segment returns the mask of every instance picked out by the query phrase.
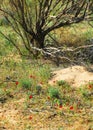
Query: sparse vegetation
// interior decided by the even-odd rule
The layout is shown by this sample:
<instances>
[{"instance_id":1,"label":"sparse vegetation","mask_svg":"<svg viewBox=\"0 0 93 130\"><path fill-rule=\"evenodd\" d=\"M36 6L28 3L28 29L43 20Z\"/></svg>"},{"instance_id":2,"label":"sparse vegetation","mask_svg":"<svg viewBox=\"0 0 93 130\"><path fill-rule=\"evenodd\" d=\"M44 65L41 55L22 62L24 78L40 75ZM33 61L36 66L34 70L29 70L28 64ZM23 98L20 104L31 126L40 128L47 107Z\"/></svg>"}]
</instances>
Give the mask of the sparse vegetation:
<instances>
[{"instance_id":1,"label":"sparse vegetation","mask_svg":"<svg viewBox=\"0 0 93 130\"><path fill-rule=\"evenodd\" d=\"M87 124L89 124L83 127L85 128L86 126L86 129L90 127L92 128L92 105L93 103L92 96L88 95L92 90L92 82L89 82L89 84L85 85L79 89L78 90L70 86L69 85L66 81L62 80L55 82L54 87L53 85L51 86L47 83L50 78L51 72L49 75L49 71L46 66L47 65L43 65L43 67L37 65L29 64L28 66L27 62L29 61L23 61L19 62L15 61L16 65L14 69L12 66L12 70L9 74L12 65L8 63L11 61L6 61L8 62L6 63L10 65L10 67L7 67L7 70L5 69L7 65L6 66L5 61L1 67L2 70L3 68L2 75L3 75L2 80L0 76L0 82L3 81L2 86L0 86L0 102L4 109L8 112L8 108L12 111L10 112L14 111L12 114L16 113L15 109L16 110L18 111L18 114L12 119L20 122L19 125L13 125L17 128L16 129L20 126L20 130L23 128L25 129L30 128L36 129L37 125L36 127L34 126L35 120L39 120L38 121L43 123L42 121L46 120L47 128L54 128L50 125L51 126L47 125L52 123L50 119L55 119L55 121L57 116L61 121L56 121L54 127L58 129L59 128L63 127L63 125L65 130L66 126L69 130L69 125L73 125L73 121L78 120L79 120L78 123L87 119ZM11 120L11 113L7 113L6 117L7 116L8 120L5 119L5 113L3 117L4 118L0 118L1 122L1 126L7 128L9 127L10 129L15 128L8 122ZM6 82L5 83L5 79L8 74L11 78ZM68 120L68 123L65 127L65 121ZM62 126L61 124L62 120L64 122ZM8 121L6 125L6 122L3 121ZM20 121L20 116L22 117ZM46 113L45 111L47 111L47 115ZM43 113L45 114L43 117ZM48 115L49 113L49 117L47 117ZM7 104L9 103L10 105ZM50 112L52 111L53 113ZM86 113L85 115L83 114ZM45 125L44 128L46 127Z\"/></svg>"},{"instance_id":2,"label":"sparse vegetation","mask_svg":"<svg viewBox=\"0 0 93 130\"><path fill-rule=\"evenodd\" d=\"M40 94L42 89L41 85L37 85L36 88L36 93L39 94Z\"/></svg>"},{"instance_id":3,"label":"sparse vegetation","mask_svg":"<svg viewBox=\"0 0 93 130\"><path fill-rule=\"evenodd\" d=\"M18 51L10 42L0 35L0 130L6 129L7 130L45 130L49 130L47 129L54 130L93 130L93 81L89 81L89 82L83 85L78 88L71 86L67 81L63 80L54 80L50 86L49 81L56 75L52 75L52 71L56 69L55 65L54 63L42 58L40 54L37 60L33 57L27 57L19 55ZM74 46L83 45L87 44L88 40L93 38L93 28L90 27L86 21L84 22L59 29L55 30L51 35L56 38L60 45L64 46L65 49L68 46ZM29 54L22 45L22 41L14 32L8 24L6 19L0 19L0 31L4 32L8 36L18 43L20 46L22 51L24 55ZM64 66L68 66L68 64L64 64ZM49 45L51 40L49 39Z\"/></svg>"},{"instance_id":4,"label":"sparse vegetation","mask_svg":"<svg viewBox=\"0 0 93 130\"><path fill-rule=\"evenodd\" d=\"M30 89L31 91L32 84L31 80L27 79L22 79L21 82L22 87L26 89Z\"/></svg>"},{"instance_id":5,"label":"sparse vegetation","mask_svg":"<svg viewBox=\"0 0 93 130\"><path fill-rule=\"evenodd\" d=\"M70 86L68 82L67 84L67 82L63 80L61 80L57 81L57 83L58 85L63 87L64 89L67 88L67 90Z\"/></svg>"},{"instance_id":6,"label":"sparse vegetation","mask_svg":"<svg viewBox=\"0 0 93 130\"><path fill-rule=\"evenodd\" d=\"M59 91L58 89L53 87L49 87L48 91L49 93L50 98L55 99L55 98L59 99L59 94L60 96Z\"/></svg>"}]
</instances>

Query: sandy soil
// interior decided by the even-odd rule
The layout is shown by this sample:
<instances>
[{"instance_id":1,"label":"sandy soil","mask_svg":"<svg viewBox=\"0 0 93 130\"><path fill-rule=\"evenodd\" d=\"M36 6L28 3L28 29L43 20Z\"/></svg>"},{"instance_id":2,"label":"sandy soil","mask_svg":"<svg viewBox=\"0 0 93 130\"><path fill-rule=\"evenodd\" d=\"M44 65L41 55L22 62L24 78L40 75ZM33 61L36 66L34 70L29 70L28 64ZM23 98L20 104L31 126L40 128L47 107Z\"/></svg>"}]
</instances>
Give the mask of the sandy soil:
<instances>
[{"instance_id":1,"label":"sandy soil","mask_svg":"<svg viewBox=\"0 0 93 130\"><path fill-rule=\"evenodd\" d=\"M55 82L53 81L64 80L68 82L73 86L78 87L91 81L93 81L93 72L89 72L85 67L81 66L72 66L67 68L56 70L57 71L53 71L53 76L54 74L53 78L49 81L49 84L53 84Z\"/></svg>"},{"instance_id":2,"label":"sandy soil","mask_svg":"<svg viewBox=\"0 0 93 130\"><path fill-rule=\"evenodd\" d=\"M91 112L92 108L90 109L83 108L80 113L77 109L75 109L74 114L68 112L69 106L63 106L62 111L63 115L60 116L61 109L60 108L46 109L37 113L32 113L31 109L32 110L34 108L38 108L43 104L31 104L30 108L26 109L25 106L27 103L26 95L25 95L24 91L17 94L17 93L12 96L14 96L13 100L12 98L7 100L6 103L0 104L0 130L58 130L58 127L60 130L64 128L64 130L89 130L90 126L92 126L92 121L91 121L88 113ZM82 84L86 83L93 80L93 74L92 72L88 72L83 66L74 66L63 69L61 69L54 71L53 72L54 76L52 78L49 82L51 84L55 83L52 81L60 80L64 80L68 81L72 85L78 87ZM42 102L44 98L42 96L41 100ZM55 113L59 113L58 114L54 116ZM31 115L32 119L29 118ZM36 100L34 99L36 103L37 97ZM74 124L73 126L73 122L74 120ZM90 130L92 130L91 128Z\"/></svg>"}]
</instances>

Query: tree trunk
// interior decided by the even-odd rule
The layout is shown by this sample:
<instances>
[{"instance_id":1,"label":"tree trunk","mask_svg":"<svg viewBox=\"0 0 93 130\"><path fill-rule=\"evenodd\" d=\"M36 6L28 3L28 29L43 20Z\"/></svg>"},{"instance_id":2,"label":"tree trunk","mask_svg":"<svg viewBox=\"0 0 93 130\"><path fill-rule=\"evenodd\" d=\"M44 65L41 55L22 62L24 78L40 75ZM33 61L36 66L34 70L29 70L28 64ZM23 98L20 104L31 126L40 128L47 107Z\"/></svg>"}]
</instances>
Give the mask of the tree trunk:
<instances>
[{"instance_id":1,"label":"tree trunk","mask_svg":"<svg viewBox=\"0 0 93 130\"><path fill-rule=\"evenodd\" d=\"M38 37L36 40L36 47L40 49L43 49L44 47L44 43L45 37Z\"/></svg>"},{"instance_id":2,"label":"tree trunk","mask_svg":"<svg viewBox=\"0 0 93 130\"><path fill-rule=\"evenodd\" d=\"M38 49L44 49L44 44L45 36L41 35L39 35L35 38L37 39L31 39L31 42L32 46L37 48ZM34 54L34 55L36 58L40 55L40 51L37 50L33 50Z\"/></svg>"}]
</instances>

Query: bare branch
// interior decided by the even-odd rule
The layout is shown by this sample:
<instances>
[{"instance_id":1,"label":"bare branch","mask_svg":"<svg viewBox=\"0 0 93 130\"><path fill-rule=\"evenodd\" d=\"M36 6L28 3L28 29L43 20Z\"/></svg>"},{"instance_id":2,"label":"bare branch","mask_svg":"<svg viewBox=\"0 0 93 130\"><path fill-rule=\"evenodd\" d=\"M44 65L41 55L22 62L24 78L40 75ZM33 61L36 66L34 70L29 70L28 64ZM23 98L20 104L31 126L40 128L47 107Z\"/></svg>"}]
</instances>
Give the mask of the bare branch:
<instances>
[{"instance_id":1,"label":"bare branch","mask_svg":"<svg viewBox=\"0 0 93 130\"><path fill-rule=\"evenodd\" d=\"M34 47L41 49L44 49L45 47L45 37L52 31L58 28L65 27L63 26L68 26L74 23L78 23L84 20L93 20L93 0L28 0L9 0L7 3L6 0L3 0L1 7L0 5L0 10L7 19L10 24L10 25L18 36L20 36L23 42L22 43L25 47L30 53L33 53L33 46ZM34 50L38 51L39 50L35 49ZM15 45L16 47L16 42Z\"/></svg>"}]
</instances>

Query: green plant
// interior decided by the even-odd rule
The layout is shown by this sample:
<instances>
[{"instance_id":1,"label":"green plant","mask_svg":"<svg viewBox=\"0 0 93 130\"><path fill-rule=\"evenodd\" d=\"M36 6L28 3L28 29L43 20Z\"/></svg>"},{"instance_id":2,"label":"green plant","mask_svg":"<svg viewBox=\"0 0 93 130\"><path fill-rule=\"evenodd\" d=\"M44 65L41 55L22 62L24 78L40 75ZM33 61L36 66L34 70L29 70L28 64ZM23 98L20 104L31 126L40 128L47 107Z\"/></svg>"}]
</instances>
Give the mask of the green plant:
<instances>
[{"instance_id":1,"label":"green plant","mask_svg":"<svg viewBox=\"0 0 93 130\"><path fill-rule=\"evenodd\" d=\"M48 82L49 78L51 77L51 73L49 65L44 65L40 67L39 66L38 73L39 77L41 78L43 82Z\"/></svg>"},{"instance_id":2,"label":"green plant","mask_svg":"<svg viewBox=\"0 0 93 130\"><path fill-rule=\"evenodd\" d=\"M58 100L59 98L59 94L60 96L59 90L56 88L50 87L48 90L49 95L51 99L57 98Z\"/></svg>"},{"instance_id":3,"label":"green plant","mask_svg":"<svg viewBox=\"0 0 93 130\"><path fill-rule=\"evenodd\" d=\"M6 25L10 25L9 24L8 20L4 17L3 16L0 20L0 26Z\"/></svg>"},{"instance_id":4,"label":"green plant","mask_svg":"<svg viewBox=\"0 0 93 130\"><path fill-rule=\"evenodd\" d=\"M36 93L39 94L40 94L40 93L42 89L43 88L39 85L37 85L36 88Z\"/></svg>"},{"instance_id":5,"label":"green plant","mask_svg":"<svg viewBox=\"0 0 93 130\"><path fill-rule=\"evenodd\" d=\"M88 98L88 91L84 91L82 94L84 98Z\"/></svg>"},{"instance_id":6,"label":"green plant","mask_svg":"<svg viewBox=\"0 0 93 130\"><path fill-rule=\"evenodd\" d=\"M6 95L6 91L3 90L3 88L0 88L0 98L2 95Z\"/></svg>"},{"instance_id":7,"label":"green plant","mask_svg":"<svg viewBox=\"0 0 93 130\"><path fill-rule=\"evenodd\" d=\"M62 100L60 99L54 99L54 102L53 103L58 106L62 106Z\"/></svg>"},{"instance_id":8,"label":"green plant","mask_svg":"<svg viewBox=\"0 0 93 130\"><path fill-rule=\"evenodd\" d=\"M69 88L71 86L68 84L69 83L64 80L60 80L58 81L57 82L58 86L62 86L66 88Z\"/></svg>"},{"instance_id":9,"label":"green plant","mask_svg":"<svg viewBox=\"0 0 93 130\"><path fill-rule=\"evenodd\" d=\"M85 87L87 86L83 86L83 88L80 88L80 91L83 98L87 100L90 99L89 92L89 90Z\"/></svg>"},{"instance_id":10,"label":"green plant","mask_svg":"<svg viewBox=\"0 0 93 130\"><path fill-rule=\"evenodd\" d=\"M22 87L27 89L31 89L32 85L32 81L29 79L22 79L21 82Z\"/></svg>"},{"instance_id":11,"label":"green plant","mask_svg":"<svg viewBox=\"0 0 93 130\"><path fill-rule=\"evenodd\" d=\"M62 80L58 81L57 82L57 83L59 86L67 84L66 83L66 81Z\"/></svg>"}]
</instances>

